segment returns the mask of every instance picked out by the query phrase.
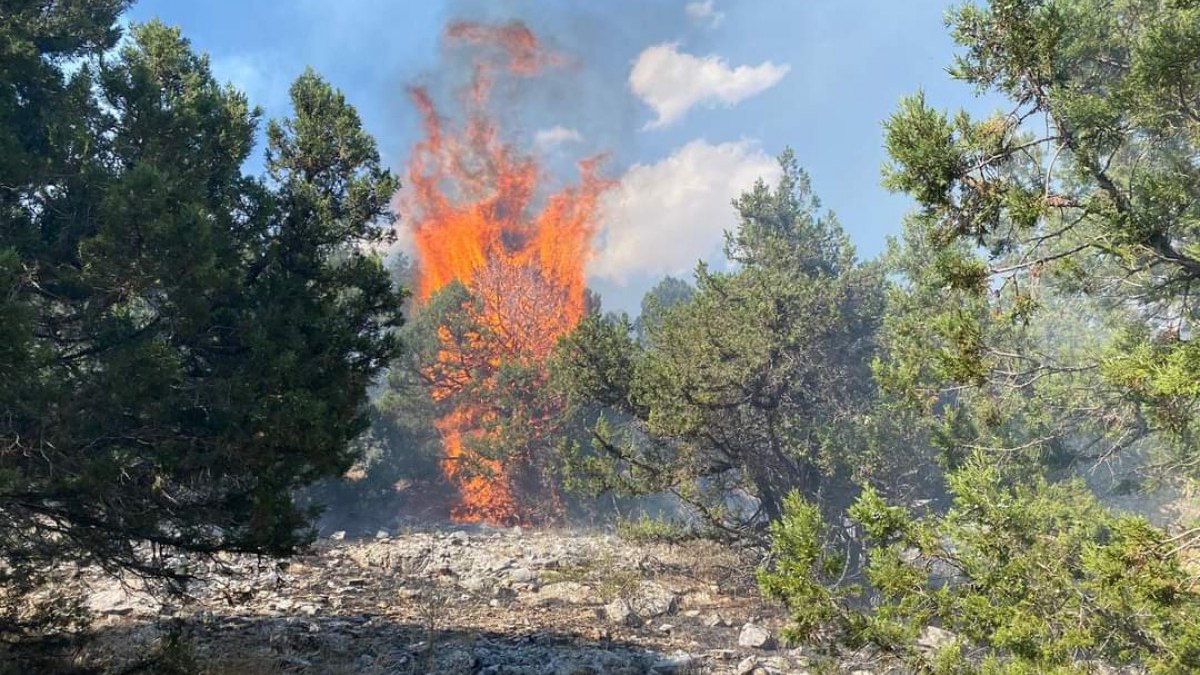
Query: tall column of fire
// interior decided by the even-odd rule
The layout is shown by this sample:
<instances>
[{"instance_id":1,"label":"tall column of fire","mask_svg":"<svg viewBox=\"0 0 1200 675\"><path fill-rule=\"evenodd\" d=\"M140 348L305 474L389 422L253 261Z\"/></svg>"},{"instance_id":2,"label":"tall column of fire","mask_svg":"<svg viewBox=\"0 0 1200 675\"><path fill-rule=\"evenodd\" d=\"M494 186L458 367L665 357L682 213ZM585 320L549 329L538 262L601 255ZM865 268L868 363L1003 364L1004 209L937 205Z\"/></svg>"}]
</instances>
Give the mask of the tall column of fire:
<instances>
[{"instance_id":1,"label":"tall column of fire","mask_svg":"<svg viewBox=\"0 0 1200 675\"><path fill-rule=\"evenodd\" d=\"M456 396L470 376L477 379L472 390L486 392L497 367L504 361L540 367L559 336L572 329L584 313L585 269L595 231L597 198L610 184L596 175L596 158L580 161L580 182L539 199L539 181L545 177L535 157L503 141L489 109L489 95L496 76L533 77L547 68L564 66L566 59L541 47L532 32L520 22L497 25L455 21L446 28L446 41L472 47L474 56L472 80L463 95L464 119L457 128L441 116L426 88L411 88L411 97L423 117L424 136L412 149L403 204L416 249L416 298L421 304L452 281L463 283L474 300L467 309L482 329L464 339L443 327L439 334L441 346L434 367L455 376L432 378L431 396L453 406L437 423L443 444L443 470L460 492L460 502L451 513L455 519L503 524L527 521L528 509L514 492L505 460L473 455L466 440L483 433L489 413L486 401L463 401Z\"/></svg>"}]
</instances>

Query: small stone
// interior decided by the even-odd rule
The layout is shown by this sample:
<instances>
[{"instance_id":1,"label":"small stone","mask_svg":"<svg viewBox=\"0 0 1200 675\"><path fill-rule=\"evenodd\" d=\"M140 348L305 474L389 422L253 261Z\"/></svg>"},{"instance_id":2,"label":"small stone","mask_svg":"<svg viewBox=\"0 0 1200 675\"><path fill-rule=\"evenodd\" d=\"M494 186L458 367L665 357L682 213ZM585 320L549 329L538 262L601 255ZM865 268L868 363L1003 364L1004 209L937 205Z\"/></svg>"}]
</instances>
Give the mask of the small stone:
<instances>
[{"instance_id":1,"label":"small stone","mask_svg":"<svg viewBox=\"0 0 1200 675\"><path fill-rule=\"evenodd\" d=\"M375 534L375 540L384 540L390 538L390 534L388 531L380 529Z\"/></svg>"},{"instance_id":2,"label":"small stone","mask_svg":"<svg viewBox=\"0 0 1200 675\"><path fill-rule=\"evenodd\" d=\"M511 580L516 583L529 583L535 581L538 577L537 573L525 567L520 567L510 571L508 575Z\"/></svg>"},{"instance_id":3,"label":"small stone","mask_svg":"<svg viewBox=\"0 0 1200 675\"><path fill-rule=\"evenodd\" d=\"M447 652L438 653L437 658L437 662L440 667L439 671L448 674L469 673L474 671L477 664L477 659L472 653L464 649L454 649Z\"/></svg>"},{"instance_id":4,"label":"small stone","mask_svg":"<svg viewBox=\"0 0 1200 675\"><path fill-rule=\"evenodd\" d=\"M928 652L936 652L957 639L957 636L951 632L936 626L926 626L922 631L916 642L917 647L923 651Z\"/></svg>"},{"instance_id":5,"label":"small stone","mask_svg":"<svg viewBox=\"0 0 1200 675\"><path fill-rule=\"evenodd\" d=\"M459 585L466 590L475 593L480 593L490 589L490 583L487 579L480 577L467 577L459 581Z\"/></svg>"},{"instance_id":6,"label":"small stone","mask_svg":"<svg viewBox=\"0 0 1200 675\"><path fill-rule=\"evenodd\" d=\"M699 659L685 652L678 652L673 655L660 660L651 667L651 673L655 675L683 675L694 672L699 667Z\"/></svg>"},{"instance_id":7,"label":"small stone","mask_svg":"<svg viewBox=\"0 0 1200 675\"><path fill-rule=\"evenodd\" d=\"M529 600L537 605L542 606L557 603L576 605L581 604L589 604L595 601L595 595L591 588L577 582L568 581L549 584L541 588L536 595Z\"/></svg>"},{"instance_id":8,"label":"small stone","mask_svg":"<svg viewBox=\"0 0 1200 675\"><path fill-rule=\"evenodd\" d=\"M747 623L742 628L738 638L738 646L742 647L753 648L770 649L774 647L775 641L769 630L759 625L752 623Z\"/></svg>"},{"instance_id":9,"label":"small stone","mask_svg":"<svg viewBox=\"0 0 1200 675\"><path fill-rule=\"evenodd\" d=\"M720 627L729 625L728 621L718 614L712 614L704 620L704 625L707 627Z\"/></svg>"},{"instance_id":10,"label":"small stone","mask_svg":"<svg viewBox=\"0 0 1200 675\"><path fill-rule=\"evenodd\" d=\"M674 625L665 623L660 625L657 629L659 633L665 634L669 634L675 629Z\"/></svg>"},{"instance_id":11,"label":"small stone","mask_svg":"<svg viewBox=\"0 0 1200 675\"><path fill-rule=\"evenodd\" d=\"M623 599L618 598L605 606L604 611L605 617L611 622L618 625L632 626L636 626L640 624L639 618L632 608L629 602Z\"/></svg>"},{"instance_id":12,"label":"small stone","mask_svg":"<svg viewBox=\"0 0 1200 675\"><path fill-rule=\"evenodd\" d=\"M792 672L792 664L785 658L777 656L766 658L759 666L764 668L769 671L782 672Z\"/></svg>"},{"instance_id":13,"label":"small stone","mask_svg":"<svg viewBox=\"0 0 1200 675\"><path fill-rule=\"evenodd\" d=\"M720 660L733 660L737 655L737 651L730 649L717 649L710 652L713 658Z\"/></svg>"},{"instance_id":14,"label":"small stone","mask_svg":"<svg viewBox=\"0 0 1200 675\"><path fill-rule=\"evenodd\" d=\"M735 671L736 675L751 675L758 667L757 659L754 657L748 657L740 661Z\"/></svg>"},{"instance_id":15,"label":"small stone","mask_svg":"<svg viewBox=\"0 0 1200 675\"><path fill-rule=\"evenodd\" d=\"M459 530L454 532L449 535L449 543L456 546L463 546L469 544L469 535L464 531Z\"/></svg>"},{"instance_id":16,"label":"small stone","mask_svg":"<svg viewBox=\"0 0 1200 675\"><path fill-rule=\"evenodd\" d=\"M127 616L135 612L146 613L157 609L142 596L120 587L111 587L103 590L91 592L88 596L86 602L89 609L99 614L111 616Z\"/></svg>"},{"instance_id":17,"label":"small stone","mask_svg":"<svg viewBox=\"0 0 1200 675\"><path fill-rule=\"evenodd\" d=\"M657 583L645 581L639 584L636 597L632 600L631 604L635 612L642 618L651 618L675 613L678 603L678 595Z\"/></svg>"},{"instance_id":18,"label":"small stone","mask_svg":"<svg viewBox=\"0 0 1200 675\"><path fill-rule=\"evenodd\" d=\"M342 541L346 538L346 533L343 529L342 531L337 531L333 533L328 538L333 541Z\"/></svg>"}]
</instances>

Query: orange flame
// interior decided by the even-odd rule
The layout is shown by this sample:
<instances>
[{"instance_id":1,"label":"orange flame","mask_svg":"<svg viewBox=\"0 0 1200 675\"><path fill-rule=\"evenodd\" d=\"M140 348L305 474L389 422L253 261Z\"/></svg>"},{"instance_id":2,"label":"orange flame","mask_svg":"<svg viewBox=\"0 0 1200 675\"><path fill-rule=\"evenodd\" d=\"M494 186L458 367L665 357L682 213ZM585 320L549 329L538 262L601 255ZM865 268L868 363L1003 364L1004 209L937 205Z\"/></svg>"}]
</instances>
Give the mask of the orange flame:
<instances>
[{"instance_id":1,"label":"orange flame","mask_svg":"<svg viewBox=\"0 0 1200 675\"><path fill-rule=\"evenodd\" d=\"M463 339L442 326L437 368L451 377L437 377L431 393L435 399L454 402L453 410L437 422L444 448L443 470L462 495L460 503L452 512L453 519L504 524L529 521L529 508L514 495L511 467L506 462L473 453L464 440L481 435L484 424L492 419L485 401L454 401L471 376L479 391L488 392L499 364L510 361L536 366L544 361L558 337L575 326L585 310L585 265L591 250L598 197L611 183L597 176L598 157L580 161L580 182L538 201L540 167L536 160L502 141L486 106L497 68L515 76L532 77L544 68L565 63L564 57L544 50L527 27L518 22L494 25L458 21L447 26L446 39L475 46L483 55L475 61L474 74L466 93L466 119L461 129L448 129L425 88L414 88L409 92L423 119L424 137L413 148L408 170L410 225L417 255L416 295L419 302L455 280L467 287L475 301L469 308L481 330Z\"/></svg>"}]
</instances>

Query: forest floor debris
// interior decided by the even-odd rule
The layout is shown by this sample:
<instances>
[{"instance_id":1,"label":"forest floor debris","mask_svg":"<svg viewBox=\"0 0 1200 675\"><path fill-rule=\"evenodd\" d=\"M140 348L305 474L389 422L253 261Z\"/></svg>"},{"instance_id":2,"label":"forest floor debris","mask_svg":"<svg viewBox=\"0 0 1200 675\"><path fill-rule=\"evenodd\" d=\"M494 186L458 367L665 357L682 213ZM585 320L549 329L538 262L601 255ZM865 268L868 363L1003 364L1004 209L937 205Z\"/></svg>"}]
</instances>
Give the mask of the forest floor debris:
<instances>
[{"instance_id":1,"label":"forest floor debris","mask_svg":"<svg viewBox=\"0 0 1200 675\"><path fill-rule=\"evenodd\" d=\"M781 606L760 596L754 584L754 559L711 542L633 543L599 532L473 528L448 531L381 532L370 538L325 537L308 554L280 563L247 557L228 557L219 562L230 573L191 589L187 601L155 603L114 580L98 577L90 583L89 603L98 616L94 638L74 657L79 664L103 665L102 673L126 671L148 653L174 650L209 673L354 673L358 675L417 673L515 675L806 673L821 658L808 650L783 648L775 638L787 618ZM831 672L874 669L876 673L889 672L869 659L848 655Z\"/></svg>"}]
</instances>

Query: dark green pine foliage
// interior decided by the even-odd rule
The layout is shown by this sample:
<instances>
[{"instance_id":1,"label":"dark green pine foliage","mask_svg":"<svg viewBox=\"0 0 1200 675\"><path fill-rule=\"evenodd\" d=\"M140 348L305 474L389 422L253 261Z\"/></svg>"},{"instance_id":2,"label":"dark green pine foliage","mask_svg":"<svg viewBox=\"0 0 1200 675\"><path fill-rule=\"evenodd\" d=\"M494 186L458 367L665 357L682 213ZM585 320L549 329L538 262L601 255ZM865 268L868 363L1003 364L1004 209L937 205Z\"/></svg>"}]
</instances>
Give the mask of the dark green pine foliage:
<instances>
[{"instance_id":1,"label":"dark green pine foliage","mask_svg":"<svg viewBox=\"0 0 1200 675\"><path fill-rule=\"evenodd\" d=\"M795 494L788 499L785 516L773 525L775 567L758 575L764 591L787 602L794 618L786 636L793 640L878 645L909 661L919 672L989 675L1085 675L1124 665L1161 675L1191 673L1200 669L1200 597L1185 555L1186 537L1172 536L1139 517L1106 510L1079 480L1052 483L1018 474L1016 478L979 454L949 476L953 504L945 514L919 516L884 499L873 488L865 489L848 514L865 533L868 544L863 586L839 585L837 554L821 547L828 526L815 507ZM935 649L916 649L916 638L932 624L952 633Z\"/></svg>"},{"instance_id":2,"label":"dark green pine foliage","mask_svg":"<svg viewBox=\"0 0 1200 675\"><path fill-rule=\"evenodd\" d=\"M232 551L283 554L306 542L311 513L292 503L293 490L317 478L342 473L352 461L349 442L366 428L366 388L397 348L390 335L402 303L375 251L390 237L388 202L397 182L382 168L373 142L341 95L309 71L291 89L294 117L268 127L269 182L243 175L259 116L242 94L213 80L206 57L195 54L177 30L155 23L136 26L113 54L122 2L53 3L17 1L0 12L0 395L0 579L8 592L0 602L0 633L24 627L14 609L17 593L44 580L56 566L91 563L151 576L174 576L181 568L166 565L169 554Z\"/></svg>"},{"instance_id":3,"label":"dark green pine foliage","mask_svg":"<svg viewBox=\"0 0 1200 675\"><path fill-rule=\"evenodd\" d=\"M881 372L888 386L918 398L937 399L943 385L983 388L994 405L974 406L959 437L982 447L1031 450L1043 456L1076 455L1087 460L1110 457L1148 437L1169 451L1159 462L1168 470L1197 473L1196 421L1200 419L1200 343L1195 339L1200 268L1200 4L1190 0L1007 0L983 5L967 3L951 11L948 22L961 49L953 76L1010 101L1004 112L982 119L935 110L921 94L905 100L885 125L889 161L885 184L913 196L921 209L911 221L901 262L913 293L898 299L890 328L892 362ZM1027 434L996 433L1001 421L1032 418Z\"/></svg>"},{"instance_id":4,"label":"dark green pine foliage","mask_svg":"<svg viewBox=\"0 0 1200 675\"><path fill-rule=\"evenodd\" d=\"M1200 672L1200 610L1194 556L1200 528L1156 528L1144 519L1106 509L1079 479L1061 480L1067 466L1104 461L1130 449L1167 450L1160 465L1172 479L1198 466L1195 428L1200 398L1193 287L1200 278L1197 144L1200 96L1200 4L1193 1L997 0L985 5L963 4L948 19L963 52L953 72L959 78L1011 100L1012 110L981 120L936 111L920 95L907 99L886 123L886 185L914 196L920 207L886 257L897 284L891 285L875 371L890 407L919 411L931 441L943 450L952 502L946 512L925 513L868 486L847 513L866 538L867 562L859 585L841 585L839 553L823 546L831 521L801 494L787 500L785 516L774 524L774 566L759 575L763 589L785 601L793 612L792 638L874 643L910 659L918 672L1010 674L1107 672L1118 665L1140 673ZM914 639L931 624L954 632L937 651L917 648Z\"/></svg>"},{"instance_id":5,"label":"dark green pine foliage","mask_svg":"<svg viewBox=\"0 0 1200 675\"><path fill-rule=\"evenodd\" d=\"M585 484L637 493L670 492L690 504L711 523L734 534L780 515L784 496L794 488L830 507L853 498L851 479L861 471L874 389L870 368L883 302L883 279L878 266L856 262L852 248L831 212L821 212L805 176L789 151L781 157L782 175L776 188L760 182L734 202L739 225L727 235L726 255L736 265L726 273L698 267L694 291L677 281L659 289L646 302L651 311L635 330L626 319L591 315L562 342L553 362L556 379L577 406L605 412L589 443L569 449L572 477ZM762 507L749 511L726 499L737 488L755 497Z\"/></svg>"},{"instance_id":6,"label":"dark green pine foliage","mask_svg":"<svg viewBox=\"0 0 1200 675\"><path fill-rule=\"evenodd\" d=\"M639 315L634 324L634 328L639 341L643 343L659 329L666 315L673 306L691 299L695 292L694 288L685 281L671 276L666 276L645 294L641 302Z\"/></svg>"}]
</instances>

